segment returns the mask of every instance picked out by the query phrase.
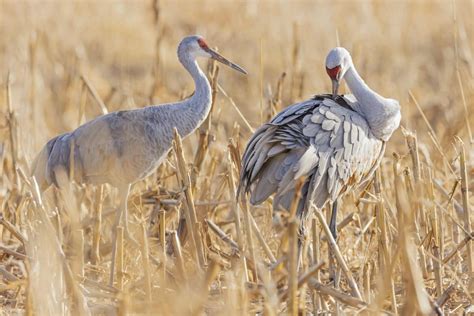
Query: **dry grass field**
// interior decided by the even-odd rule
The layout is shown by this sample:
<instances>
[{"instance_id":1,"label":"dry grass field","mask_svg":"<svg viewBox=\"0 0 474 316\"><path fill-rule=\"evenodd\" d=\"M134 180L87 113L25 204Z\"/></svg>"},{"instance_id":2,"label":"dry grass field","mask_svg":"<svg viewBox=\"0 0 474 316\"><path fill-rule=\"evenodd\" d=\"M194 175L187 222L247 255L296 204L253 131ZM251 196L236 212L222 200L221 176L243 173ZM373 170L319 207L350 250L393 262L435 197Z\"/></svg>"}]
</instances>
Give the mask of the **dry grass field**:
<instances>
[{"instance_id":1,"label":"dry grass field","mask_svg":"<svg viewBox=\"0 0 474 316\"><path fill-rule=\"evenodd\" d=\"M134 314L167 315L324 314L451 315L474 314L474 261L472 236L474 217L474 50L474 6L472 1L220 1L118 1L0 0L0 315L95 315ZM402 126L391 138L377 176L365 191L347 194L339 214L337 247L329 247L323 218L313 218L301 271L293 269L295 237L293 219L283 212L273 214L270 200L255 208L235 203L240 157L253 130L288 105L332 89L324 68L326 52L338 45L348 48L361 75L376 92L401 101ZM119 232L115 284L109 285L113 215L118 202L117 191L109 186L71 185L39 195L29 174L32 161L48 138L73 129L102 113L183 99L193 92L193 82L177 60L176 47L184 35L201 34L224 55L250 72L246 77L224 67L200 64L219 85L210 121L170 152L167 161L152 176L133 185L129 202L130 226L141 247L135 247ZM190 225L199 240L191 242L177 231L180 216L197 217ZM361 298L354 297L354 286L362 293Z\"/></svg>"}]
</instances>

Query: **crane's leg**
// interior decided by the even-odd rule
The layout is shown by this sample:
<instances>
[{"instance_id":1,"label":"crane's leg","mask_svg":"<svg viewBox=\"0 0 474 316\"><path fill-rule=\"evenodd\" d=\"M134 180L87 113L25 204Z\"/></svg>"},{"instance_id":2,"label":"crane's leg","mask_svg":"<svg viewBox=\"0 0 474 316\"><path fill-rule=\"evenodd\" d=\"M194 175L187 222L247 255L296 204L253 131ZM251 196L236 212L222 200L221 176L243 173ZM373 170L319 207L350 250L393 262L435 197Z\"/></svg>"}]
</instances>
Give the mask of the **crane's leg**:
<instances>
[{"instance_id":1,"label":"crane's leg","mask_svg":"<svg viewBox=\"0 0 474 316\"><path fill-rule=\"evenodd\" d=\"M302 267L302 266L304 258L304 248L305 242L307 238L307 234L306 223L302 221L299 225L298 237L297 244L297 258L298 258L297 262L297 266L298 272Z\"/></svg>"},{"instance_id":2,"label":"crane's leg","mask_svg":"<svg viewBox=\"0 0 474 316\"><path fill-rule=\"evenodd\" d=\"M120 223L122 217L122 213L124 213L127 206L128 195L130 186L126 187L119 188L119 192L120 202L119 207L116 211L116 215L113 227L112 240L112 247L111 268L109 280L109 285L113 287L115 272L116 253L117 249L117 229Z\"/></svg>"},{"instance_id":3,"label":"crane's leg","mask_svg":"<svg viewBox=\"0 0 474 316\"><path fill-rule=\"evenodd\" d=\"M337 214L338 204L338 200L336 199L333 203L332 208L332 212L330 221L329 226L331 232L335 240L337 240Z\"/></svg>"},{"instance_id":4,"label":"crane's leg","mask_svg":"<svg viewBox=\"0 0 474 316\"><path fill-rule=\"evenodd\" d=\"M133 237L129 229L128 209L128 205L127 203L130 190L130 184L126 190L126 191L127 192L122 195L127 198L126 199L123 210L123 214L124 218L123 217L124 225L124 230L126 237L138 246L139 245L138 243Z\"/></svg>"},{"instance_id":5,"label":"crane's leg","mask_svg":"<svg viewBox=\"0 0 474 316\"><path fill-rule=\"evenodd\" d=\"M116 215L113 230L112 239L112 254L111 269L109 281L109 285L113 286L115 271L115 266L117 246L117 229L123 217L124 223L124 230L127 237L138 247L139 245L137 241L132 237L128 229L128 208L127 203L130 190L130 184L119 188L120 205L116 212Z\"/></svg>"},{"instance_id":6,"label":"crane's leg","mask_svg":"<svg viewBox=\"0 0 474 316\"><path fill-rule=\"evenodd\" d=\"M130 191L130 189L131 185L127 185L122 188L119 188L119 192L120 198L122 203L120 205L121 219L115 219L119 221L115 223L117 224L116 225L120 224L120 221L123 220L123 224L125 236L136 246L139 247L139 243L136 240L131 233L129 229L128 208L128 203L127 203Z\"/></svg>"},{"instance_id":7,"label":"crane's leg","mask_svg":"<svg viewBox=\"0 0 474 316\"><path fill-rule=\"evenodd\" d=\"M296 216L299 220L298 238L297 247L298 262L297 267L299 271L302 266L303 262L305 258L304 248L305 242L307 238L307 225L309 214L310 214L309 209L308 193L310 188L310 183L313 181L307 180L304 184L301 190L301 196L299 201L296 212Z\"/></svg>"}]
</instances>

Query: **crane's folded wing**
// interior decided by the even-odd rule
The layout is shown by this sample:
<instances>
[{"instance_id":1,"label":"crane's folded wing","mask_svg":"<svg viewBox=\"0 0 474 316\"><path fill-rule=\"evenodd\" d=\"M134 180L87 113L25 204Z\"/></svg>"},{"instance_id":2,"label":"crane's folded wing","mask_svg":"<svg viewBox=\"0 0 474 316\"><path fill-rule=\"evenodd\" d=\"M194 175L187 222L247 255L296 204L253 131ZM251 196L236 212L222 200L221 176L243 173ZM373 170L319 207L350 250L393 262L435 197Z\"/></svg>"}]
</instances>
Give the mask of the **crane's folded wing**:
<instances>
[{"instance_id":1,"label":"crane's folded wing","mask_svg":"<svg viewBox=\"0 0 474 316\"><path fill-rule=\"evenodd\" d=\"M370 178L379 163L384 151L384 143L372 135L365 119L348 107L344 107L326 97L296 104L281 112L269 123L262 126L250 140L243 157L240 190L251 193L250 203L259 204L275 192L274 207L288 208L294 196L295 180L302 176L307 177L308 198L312 199L317 207L321 207L329 200L333 201L349 188Z\"/></svg>"}]
</instances>

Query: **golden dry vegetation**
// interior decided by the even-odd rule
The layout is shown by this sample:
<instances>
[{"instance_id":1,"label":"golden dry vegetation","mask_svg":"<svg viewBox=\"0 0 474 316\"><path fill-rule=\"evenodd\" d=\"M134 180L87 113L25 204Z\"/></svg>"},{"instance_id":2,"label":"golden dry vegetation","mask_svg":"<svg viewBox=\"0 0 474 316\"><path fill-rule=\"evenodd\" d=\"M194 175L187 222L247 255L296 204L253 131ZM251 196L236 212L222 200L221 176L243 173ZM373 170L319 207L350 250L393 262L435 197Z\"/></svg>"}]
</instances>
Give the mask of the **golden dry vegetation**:
<instances>
[{"instance_id":1,"label":"golden dry vegetation","mask_svg":"<svg viewBox=\"0 0 474 316\"><path fill-rule=\"evenodd\" d=\"M472 314L474 285L472 245L474 151L472 133L474 117L473 1L156 1L26 1L0 0L0 312L6 314L53 315L99 314L226 315L257 314L305 314ZM391 139L378 176L366 191L348 194L338 218L340 230L337 245L329 251L324 216L314 217L302 270L294 269L295 225L287 213L272 214L271 201L250 209L235 203L239 156L253 130L285 106L331 89L324 68L324 58L329 49L339 44L349 49L362 76L377 92L401 101L403 125ZM216 94L211 123L183 141L183 152L177 147L154 175L134 185L129 203L132 232L142 245L136 248L119 234L115 283L109 284L113 215L118 199L114 188L73 185L62 190L53 189L40 198L28 173L35 154L50 137L72 129L106 111L129 109L181 99L192 93L192 81L176 59L176 46L183 36L196 33L205 36L211 46L217 46L222 54L249 70L247 78L224 67L208 67L210 78L222 87ZM186 242L181 231L177 233L179 216L192 216L194 210L198 221L189 226L198 239Z\"/></svg>"}]
</instances>

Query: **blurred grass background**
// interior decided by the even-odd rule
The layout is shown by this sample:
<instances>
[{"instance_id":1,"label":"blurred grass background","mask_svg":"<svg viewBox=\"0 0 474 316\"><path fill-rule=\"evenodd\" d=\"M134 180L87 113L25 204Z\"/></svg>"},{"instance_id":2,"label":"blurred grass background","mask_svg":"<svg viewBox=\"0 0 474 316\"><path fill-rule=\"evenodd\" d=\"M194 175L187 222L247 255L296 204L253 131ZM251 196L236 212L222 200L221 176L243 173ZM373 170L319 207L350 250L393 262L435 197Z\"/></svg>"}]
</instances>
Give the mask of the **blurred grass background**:
<instances>
[{"instance_id":1,"label":"blurred grass background","mask_svg":"<svg viewBox=\"0 0 474 316\"><path fill-rule=\"evenodd\" d=\"M420 117L408 101L408 90L419 96L434 127L444 127L454 119L453 112L460 108L460 94L455 71L460 70L467 92L472 90L472 26L472 1L261 1L160 1L157 19L151 3L143 1L84 1L68 2L46 1L3 1L2 6L0 55L1 80L5 83L7 71L12 71L14 104L21 112L22 144L29 155L33 154L43 142L56 133L76 127L78 102L76 82L79 74L85 72L101 95L106 96L112 88L118 89L120 96L110 99L107 105L110 110L138 107L171 101L192 92L192 82L176 59L176 47L183 36L196 33L204 36L212 46L217 46L224 55L242 64L250 73L248 77L237 76L229 71L221 71L220 76L223 86L254 125L260 125L259 108L268 96L268 86L274 87L281 72L289 73L284 86L298 85L303 79L302 89L292 96L287 88L283 94L284 104L331 90L324 67L325 54L338 44L349 49L359 70L369 84L383 95L399 99L402 106L404 125L414 128ZM156 65L158 70L159 89L149 98ZM223 122L231 121L232 109L222 103ZM38 131L26 128L34 118ZM88 107L88 120L96 114ZM55 118L49 123L43 118ZM73 93L64 93L71 88Z\"/></svg>"}]
</instances>

